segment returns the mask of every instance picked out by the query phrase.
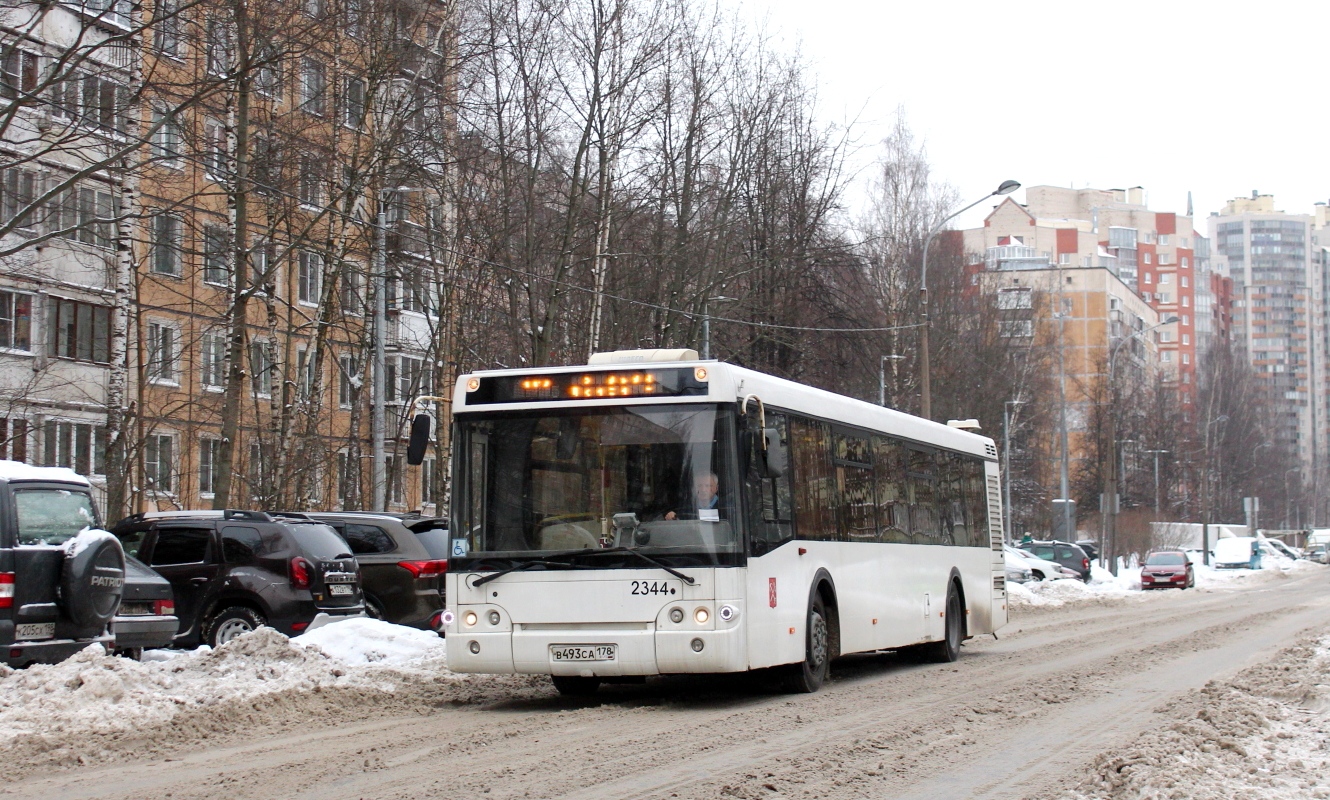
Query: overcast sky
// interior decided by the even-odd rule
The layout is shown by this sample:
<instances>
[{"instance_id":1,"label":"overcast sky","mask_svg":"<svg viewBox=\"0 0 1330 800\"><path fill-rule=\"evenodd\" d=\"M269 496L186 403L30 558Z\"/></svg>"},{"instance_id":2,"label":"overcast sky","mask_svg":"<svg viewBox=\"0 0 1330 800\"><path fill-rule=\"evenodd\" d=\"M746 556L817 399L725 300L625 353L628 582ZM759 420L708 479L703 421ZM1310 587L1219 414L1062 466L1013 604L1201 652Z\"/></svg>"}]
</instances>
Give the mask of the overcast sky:
<instances>
[{"instance_id":1,"label":"overcast sky","mask_svg":"<svg viewBox=\"0 0 1330 800\"><path fill-rule=\"evenodd\" d=\"M1330 2L1219 3L1121 0L1092 6L1079 3L863 0L744 0L746 6L805 54L820 77L825 114L836 119L858 117L861 142L870 150L887 132L900 105L917 136L925 140L935 175L954 186L968 204L1010 177L1024 184L1106 188L1145 187L1153 210L1185 212L1188 190L1193 193L1197 227L1204 233L1206 216L1231 198L1256 190L1275 195L1277 209L1306 214L1313 202L1330 200L1327 149L1330 138L1325 40L1330 34ZM965 227L977 224L984 214L979 209L958 220Z\"/></svg>"}]
</instances>

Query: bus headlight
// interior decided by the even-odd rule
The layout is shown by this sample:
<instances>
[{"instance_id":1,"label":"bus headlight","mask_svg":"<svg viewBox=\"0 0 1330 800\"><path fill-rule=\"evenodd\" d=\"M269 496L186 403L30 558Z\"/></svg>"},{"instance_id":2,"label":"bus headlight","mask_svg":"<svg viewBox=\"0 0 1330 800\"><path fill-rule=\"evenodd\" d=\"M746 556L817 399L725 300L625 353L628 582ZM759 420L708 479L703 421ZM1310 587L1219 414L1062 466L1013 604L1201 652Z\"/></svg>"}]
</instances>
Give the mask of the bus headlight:
<instances>
[{"instance_id":1,"label":"bus headlight","mask_svg":"<svg viewBox=\"0 0 1330 800\"><path fill-rule=\"evenodd\" d=\"M698 625L702 625L707 623L710 617L710 613L708 609L704 607L699 607L694 614L694 618Z\"/></svg>"},{"instance_id":2,"label":"bus headlight","mask_svg":"<svg viewBox=\"0 0 1330 800\"><path fill-rule=\"evenodd\" d=\"M670 610L669 617L673 623L678 624L682 622L684 618L684 613L682 609L676 607Z\"/></svg>"},{"instance_id":3,"label":"bus headlight","mask_svg":"<svg viewBox=\"0 0 1330 800\"><path fill-rule=\"evenodd\" d=\"M463 617L464 624L468 627L471 627L477 624L478 620L478 615L473 611L467 611Z\"/></svg>"},{"instance_id":4,"label":"bus headlight","mask_svg":"<svg viewBox=\"0 0 1330 800\"><path fill-rule=\"evenodd\" d=\"M729 622L737 618L738 614L738 610L734 607L729 605L724 605L719 610L719 616L722 621Z\"/></svg>"}]
</instances>

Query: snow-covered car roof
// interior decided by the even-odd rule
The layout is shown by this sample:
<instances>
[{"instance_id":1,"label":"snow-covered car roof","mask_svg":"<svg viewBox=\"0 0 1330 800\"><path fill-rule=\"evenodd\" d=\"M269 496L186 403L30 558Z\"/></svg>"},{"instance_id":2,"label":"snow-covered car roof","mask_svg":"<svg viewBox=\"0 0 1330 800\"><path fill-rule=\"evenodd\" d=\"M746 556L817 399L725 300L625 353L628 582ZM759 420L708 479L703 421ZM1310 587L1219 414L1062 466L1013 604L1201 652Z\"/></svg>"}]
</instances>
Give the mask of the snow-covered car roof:
<instances>
[{"instance_id":1,"label":"snow-covered car roof","mask_svg":"<svg viewBox=\"0 0 1330 800\"><path fill-rule=\"evenodd\" d=\"M6 460L0 460L0 480L15 481L53 481L75 483L85 486L91 485L88 479L71 469L60 467L44 467L32 466L21 462Z\"/></svg>"}]
</instances>

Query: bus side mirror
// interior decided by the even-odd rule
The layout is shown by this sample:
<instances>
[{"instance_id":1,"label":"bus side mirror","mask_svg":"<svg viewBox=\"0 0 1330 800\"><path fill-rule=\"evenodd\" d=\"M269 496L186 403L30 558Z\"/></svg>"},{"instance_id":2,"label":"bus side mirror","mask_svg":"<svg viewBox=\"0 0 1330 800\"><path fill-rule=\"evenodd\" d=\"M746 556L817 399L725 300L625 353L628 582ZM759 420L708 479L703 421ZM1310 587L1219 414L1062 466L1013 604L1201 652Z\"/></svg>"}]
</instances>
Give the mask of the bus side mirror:
<instances>
[{"instance_id":1,"label":"bus side mirror","mask_svg":"<svg viewBox=\"0 0 1330 800\"><path fill-rule=\"evenodd\" d=\"M765 470L768 477L774 478L783 476L788 469L786 451L781 444L779 431L774 428L764 428L763 434L765 446L764 450Z\"/></svg>"},{"instance_id":2,"label":"bus side mirror","mask_svg":"<svg viewBox=\"0 0 1330 800\"><path fill-rule=\"evenodd\" d=\"M412 466L420 466L423 462L431 432L432 417L426 413L418 413L412 419L410 436L407 449L406 459L408 464Z\"/></svg>"}]
</instances>

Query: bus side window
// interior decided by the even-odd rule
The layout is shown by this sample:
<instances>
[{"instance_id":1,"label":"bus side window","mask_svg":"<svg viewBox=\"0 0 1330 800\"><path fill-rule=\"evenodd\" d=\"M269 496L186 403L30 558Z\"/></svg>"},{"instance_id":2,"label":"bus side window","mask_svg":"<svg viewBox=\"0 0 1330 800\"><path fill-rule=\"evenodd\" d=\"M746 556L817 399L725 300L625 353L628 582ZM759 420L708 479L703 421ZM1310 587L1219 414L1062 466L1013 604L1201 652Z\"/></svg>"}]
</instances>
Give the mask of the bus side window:
<instances>
[{"instance_id":1,"label":"bus side window","mask_svg":"<svg viewBox=\"0 0 1330 800\"><path fill-rule=\"evenodd\" d=\"M754 547L754 554L759 555L784 542L794 538L790 470L776 478L763 477L760 470L761 442L756 436L751 438L753 451L750 455L747 479L749 490L751 536L753 541L763 543ZM780 445L788 451L789 445L788 427L784 415L766 414L767 427L774 427L780 434Z\"/></svg>"},{"instance_id":2,"label":"bus side window","mask_svg":"<svg viewBox=\"0 0 1330 800\"><path fill-rule=\"evenodd\" d=\"M965 492L970 539L969 546L980 547L991 547L988 513L987 485L984 462L976 458L968 457L964 460Z\"/></svg>"},{"instance_id":3,"label":"bus side window","mask_svg":"<svg viewBox=\"0 0 1330 800\"><path fill-rule=\"evenodd\" d=\"M878 539L874 498L874 478L871 441L867 435L838 431L834 435L834 460L837 482L838 517L839 539L850 541L874 541Z\"/></svg>"},{"instance_id":4,"label":"bus side window","mask_svg":"<svg viewBox=\"0 0 1330 800\"><path fill-rule=\"evenodd\" d=\"M963 470L964 456L950 452L939 452L937 460L938 474L938 516L940 524L941 543L962 546L969 546L969 535L966 523L963 483Z\"/></svg>"},{"instance_id":5,"label":"bus side window","mask_svg":"<svg viewBox=\"0 0 1330 800\"><path fill-rule=\"evenodd\" d=\"M900 441L890 437L876 435L872 437L874 453L875 477L875 489L879 535L879 541L894 543L911 543L907 495L906 474L907 470L904 447Z\"/></svg>"},{"instance_id":6,"label":"bus side window","mask_svg":"<svg viewBox=\"0 0 1330 800\"><path fill-rule=\"evenodd\" d=\"M836 508L836 477L831 458L832 445L829 425L823 422L794 417L789 420L790 444L794 478L793 492L795 528L799 539L828 541L837 539Z\"/></svg>"},{"instance_id":7,"label":"bus side window","mask_svg":"<svg viewBox=\"0 0 1330 800\"><path fill-rule=\"evenodd\" d=\"M908 480L911 530L914 542L921 544L939 544L940 536L937 514L937 487L936 460L933 452L911 447L907 449L908 465Z\"/></svg>"}]
</instances>

